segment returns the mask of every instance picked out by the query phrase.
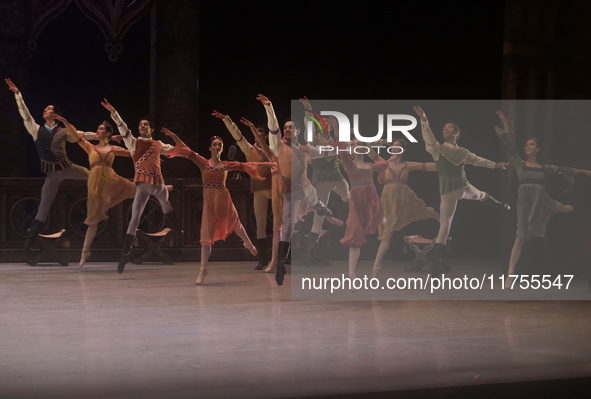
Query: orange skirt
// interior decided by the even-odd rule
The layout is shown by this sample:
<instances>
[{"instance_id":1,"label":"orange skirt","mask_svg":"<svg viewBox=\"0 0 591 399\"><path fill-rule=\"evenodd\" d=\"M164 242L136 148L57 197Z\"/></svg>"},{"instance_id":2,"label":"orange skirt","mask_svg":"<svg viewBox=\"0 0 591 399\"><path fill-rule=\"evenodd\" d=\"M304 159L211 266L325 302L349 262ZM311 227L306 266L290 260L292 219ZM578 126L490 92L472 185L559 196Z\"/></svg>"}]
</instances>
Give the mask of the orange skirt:
<instances>
[{"instance_id":1,"label":"orange skirt","mask_svg":"<svg viewBox=\"0 0 591 399\"><path fill-rule=\"evenodd\" d=\"M201 245L206 245L211 246L215 241L224 240L235 230L241 226L241 223L237 212L231 199L230 194L227 188L203 188L203 211L201 225Z\"/></svg>"}]
</instances>

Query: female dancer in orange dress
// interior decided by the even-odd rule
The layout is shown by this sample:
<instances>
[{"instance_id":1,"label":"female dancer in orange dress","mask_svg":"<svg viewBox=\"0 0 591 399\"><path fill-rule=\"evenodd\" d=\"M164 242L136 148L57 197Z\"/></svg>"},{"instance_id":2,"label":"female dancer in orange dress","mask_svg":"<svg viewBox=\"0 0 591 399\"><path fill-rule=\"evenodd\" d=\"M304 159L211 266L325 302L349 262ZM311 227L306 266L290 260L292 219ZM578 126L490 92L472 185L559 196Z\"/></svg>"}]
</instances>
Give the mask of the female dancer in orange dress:
<instances>
[{"instance_id":1,"label":"female dancer in orange dress","mask_svg":"<svg viewBox=\"0 0 591 399\"><path fill-rule=\"evenodd\" d=\"M402 153L392 155L387 162L387 168L378 175L379 183L384 185L381 197L381 201L384 211L386 222L378 226L380 244L373 267L372 278L376 278L381 266L381 262L389 248L394 230L399 231L412 222L431 218L439 220L439 214L431 207L427 207L424 201L418 197L415 193L407 184L409 172L414 170L425 171L438 171L434 162L424 163L402 161ZM406 150L406 143L402 140L396 140L391 144ZM375 161L385 161L372 150L370 157Z\"/></svg>"},{"instance_id":2,"label":"female dancer in orange dress","mask_svg":"<svg viewBox=\"0 0 591 399\"><path fill-rule=\"evenodd\" d=\"M349 277L352 281L356 276L355 269L360 253L360 247L366 243L365 235L375 233L378 227L384 220L384 215L380 199L376 191L373 178L373 173L383 171L388 164L384 161L373 163L365 163L363 154L356 153L353 158L347 154L341 154L340 158L345 169L349 177L351 188L350 192L349 211L345 236L339 241L344 245L350 247L349 254ZM351 148L361 144L356 140L351 142Z\"/></svg>"},{"instance_id":3,"label":"female dancer in orange dress","mask_svg":"<svg viewBox=\"0 0 591 399\"><path fill-rule=\"evenodd\" d=\"M130 181L116 174L112 167L115 156L131 157L129 150L108 144L114 130L108 122L104 122L97 128L96 137L99 141L99 145L93 145L78 134L75 128L64 118L60 116L54 117L64 123L68 134L72 139L76 139L79 145L89 154L90 172L88 180L87 218L84 223L88 225L79 266L83 266L90 255L90 246L96 234L98 222L108 219L107 210L126 199L135 197L136 186Z\"/></svg>"},{"instance_id":4,"label":"female dancer in orange dress","mask_svg":"<svg viewBox=\"0 0 591 399\"><path fill-rule=\"evenodd\" d=\"M203 186L203 210L201 226L201 261L200 272L195 284L200 285L208 274L207 267L208 260L211 253L211 247L215 241L223 240L234 231L244 241L243 245L250 251L253 256L257 256L257 250L252 243L240 221L238 214L234 206L228 190L225 186L227 172L233 170L246 171L251 177L262 180L258 173L258 166L265 165L271 166L273 163L245 163L221 161L220 157L223 150L223 143L220 137L215 136L210 139L210 148L211 156L209 160L197 154L187 146L170 130L163 128L163 132L174 140L177 145L174 151L166 157L185 157L194 162L201 170Z\"/></svg>"}]
</instances>

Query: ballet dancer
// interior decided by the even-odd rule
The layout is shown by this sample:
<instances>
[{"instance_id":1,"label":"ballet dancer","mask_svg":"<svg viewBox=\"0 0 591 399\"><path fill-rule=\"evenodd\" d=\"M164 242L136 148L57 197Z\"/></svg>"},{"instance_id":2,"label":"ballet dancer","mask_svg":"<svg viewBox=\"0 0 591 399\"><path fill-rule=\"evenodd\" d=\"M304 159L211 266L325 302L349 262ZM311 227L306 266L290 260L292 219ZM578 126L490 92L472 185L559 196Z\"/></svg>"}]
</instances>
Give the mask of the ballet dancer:
<instances>
[{"instance_id":1,"label":"ballet dancer","mask_svg":"<svg viewBox=\"0 0 591 399\"><path fill-rule=\"evenodd\" d=\"M339 241L344 245L349 247L349 278L352 280L356 278L355 271L361 248L366 242L365 236L375 233L379 225L384 223L384 214L381 202L376 190L373 178L373 173L384 171L387 167L387 162L383 160L376 163L365 163L363 153L356 153L352 155L342 152L339 156L351 183L349 207L349 214L347 219L345 236ZM349 148L353 148L364 144L354 139ZM338 143L343 150L347 143Z\"/></svg>"},{"instance_id":2,"label":"ballet dancer","mask_svg":"<svg viewBox=\"0 0 591 399\"><path fill-rule=\"evenodd\" d=\"M434 246L427 257L432 261L433 274L436 278L441 274L443 256L446 248L446 244L458 201L464 199L477 200L497 209L510 210L509 205L498 201L485 192L479 190L470 184L465 176L464 163L491 169L497 168L506 169L507 164L502 162L498 163L477 156L466 149L457 145L460 132L459 127L453 123L445 123L443 130L444 143L440 144L435 139L425 113L419 106L415 106L414 110L421 119L421 125L422 135L426 145L426 149L432 156L435 162L439 177L441 199L440 208L440 229Z\"/></svg>"},{"instance_id":3,"label":"ballet dancer","mask_svg":"<svg viewBox=\"0 0 591 399\"><path fill-rule=\"evenodd\" d=\"M81 166L72 163L68 158L65 145L66 141L76 143L78 139L68 135L65 129L57 125L54 116L62 114L58 105L48 105L43 111L43 118L45 122L43 126L38 125L33 118L25 104L22 94L13 82L9 79L5 79L9 89L14 93L18 108L26 129L33 139L41 161L41 168L46 177L42 188L40 204L35 217L27 231L28 237L33 237L42 231L50 209L63 180L68 179L88 180L89 170ZM87 140L95 140L97 135L93 132L86 132L78 131L77 135L82 135ZM25 253L29 245L29 239L25 246Z\"/></svg>"},{"instance_id":4,"label":"ballet dancer","mask_svg":"<svg viewBox=\"0 0 591 399\"><path fill-rule=\"evenodd\" d=\"M278 285L282 286L286 274L285 263L289 250L292 232L295 224L296 214L302 201L306 203L317 213L329 217L326 219L333 223L342 225L342 221L332 217L330 210L317 198L316 191L307 176L307 163L309 159L323 157L319 147L298 144L297 139L300 130L295 121L289 120L284 123L283 136L281 139L279 125L272 104L268 98L259 93L257 99L264 105L267 115L270 134L269 139L269 146L278 159L278 165L282 181L283 205L283 227L281 239L279 246L279 257L276 274L276 281Z\"/></svg>"},{"instance_id":5,"label":"ballet dancer","mask_svg":"<svg viewBox=\"0 0 591 399\"><path fill-rule=\"evenodd\" d=\"M209 257L211 253L211 247L215 241L224 240L234 231L243 241L244 247L248 249L253 256L257 256L257 250L249 238L240 220L228 190L225 185L228 170L246 171L254 179L265 180L258 173L258 168L262 166L272 166L272 162L262 163L246 163L221 161L221 154L223 150L223 140L218 136L213 136L210 140L210 145L209 149L211 154L209 160L195 153L170 130L163 128L163 132L174 140L176 144L176 150L166 156L171 157L182 157L187 158L197 165L201 171L203 186L203 209L201 225L201 258L200 271L195 285L201 285L208 273L207 266Z\"/></svg>"},{"instance_id":6,"label":"ballet dancer","mask_svg":"<svg viewBox=\"0 0 591 399\"><path fill-rule=\"evenodd\" d=\"M116 174L112 167L115 156L131 157L129 151L123 148L109 144L113 131L112 125L105 121L97 127L96 138L100 142L94 146L78 134L74 126L69 123L64 117L57 115L54 118L64 123L67 133L73 139L78 138L78 143L88 154L90 166L90 172L88 180L87 217L84 223L88 225L86 233L79 266L83 267L90 254L90 247L97 231L98 222L108 219L107 211L125 199L135 197L136 186L130 181Z\"/></svg>"},{"instance_id":7,"label":"ballet dancer","mask_svg":"<svg viewBox=\"0 0 591 399\"><path fill-rule=\"evenodd\" d=\"M257 234L256 245L260 260L254 270L262 270L268 265L271 270L277 265L279 244L282 226L282 198L280 190L280 176L275 162L271 168L264 166L259 167L259 175L266 177L264 181L251 179L251 189L254 199L254 211L257 227ZM270 162L270 160L256 141L254 145L248 142L231 118L214 110L212 115L223 121L249 162ZM266 228L267 224L268 200L272 201L273 227L272 252L269 258ZM268 136L263 128L255 128L252 123L248 122L251 129L256 138L260 134ZM268 138L264 136L263 141Z\"/></svg>"},{"instance_id":8,"label":"ballet dancer","mask_svg":"<svg viewBox=\"0 0 591 399\"><path fill-rule=\"evenodd\" d=\"M434 162L424 163L403 161L403 152L399 154L393 154L387 161L387 168L379 174L378 181L384 185L381 197L381 201L386 222L378 226L380 244L373 267L372 278L376 278L378 273L381 269L381 262L389 248L394 231L399 231L406 226L415 221L432 218L439 221L439 214L431 207L427 207L424 201L418 197L414 191L408 185L408 176L410 171L438 171ZM408 145L404 139L393 141L392 146L397 146L405 150ZM385 160L372 150L369 155L376 162Z\"/></svg>"},{"instance_id":9,"label":"ballet dancer","mask_svg":"<svg viewBox=\"0 0 591 399\"><path fill-rule=\"evenodd\" d=\"M510 128L507 119L502 111L496 111L505 128L495 127L497 135L509 153L511 166L516 170L519 181L519 186L517 196L517 226L516 237L510 256L508 275L515 275L515 268L520 257L524 243L534 237L544 237L550 217L557 212L569 213L573 211L573 207L551 199L544 185L547 176L560 176L568 180L572 185L574 174L585 174L591 177L591 171L543 164L537 161L537 156L540 150L539 142L534 138L528 139L525 144L524 150L526 157L525 161L520 157L516 148L514 132ZM505 286L510 286L514 278L509 276L505 279Z\"/></svg>"},{"instance_id":10,"label":"ballet dancer","mask_svg":"<svg viewBox=\"0 0 591 399\"><path fill-rule=\"evenodd\" d=\"M135 167L134 182L136 186L136 191L132 207L132 216L128 226L117 271L121 274L129 261L129 257L135 238L137 228L140 222L140 218L149 199L150 195L154 195L160 204L168 222L182 233L178 223L172 214L173 210L169 200L169 194L161 173L160 156L171 153L175 147L152 139L152 134L154 130L154 125L149 119L145 118L140 121L138 129L140 137L136 138L115 109L105 98L101 103L110 113L113 120L116 124L125 144L133 159Z\"/></svg>"},{"instance_id":11,"label":"ballet dancer","mask_svg":"<svg viewBox=\"0 0 591 399\"><path fill-rule=\"evenodd\" d=\"M318 158L312 159L311 163L313 171L313 177L312 182L317 194L319 200L328 205L331 193L334 192L339 195L342 201L346 203L349 202L350 196L349 185L343 176L340 170L337 155L329 155ZM304 264L309 267L315 258L315 248L322 230L322 226L325 219L323 215L315 213L310 233L308 235ZM316 133L313 138L312 145L317 146L322 144L321 139L331 141L331 131L335 131L339 128L332 128L335 123L334 118L323 118L329 132L324 129L316 129L317 126L313 124ZM311 111L312 109L310 102L306 96L298 100L303 104L305 111ZM311 119L309 117L310 112L305 112L305 122L306 126Z\"/></svg>"}]
</instances>

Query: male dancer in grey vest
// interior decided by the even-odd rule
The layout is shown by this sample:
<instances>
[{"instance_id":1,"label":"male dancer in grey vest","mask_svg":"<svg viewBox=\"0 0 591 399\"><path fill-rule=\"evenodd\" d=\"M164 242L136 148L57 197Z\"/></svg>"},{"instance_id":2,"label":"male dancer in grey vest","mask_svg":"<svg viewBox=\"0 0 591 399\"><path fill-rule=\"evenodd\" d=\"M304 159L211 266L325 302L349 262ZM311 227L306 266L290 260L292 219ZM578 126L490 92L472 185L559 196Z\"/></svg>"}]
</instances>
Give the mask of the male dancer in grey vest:
<instances>
[{"instance_id":1,"label":"male dancer in grey vest","mask_svg":"<svg viewBox=\"0 0 591 399\"><path fill-rule=\"evenodd\" d=\"M89 173L88 169L72 163L68 158L65 146L65 141L74 142L68 135L65 129L57 125L54 118L54 114L62 115L57 105L48 105L43 112L45 123L42 127L36 123L26 106L21 93L10 79L5 79L10 91L14 92L19 112L23 119L26 129L33 138L38 153L41 160L41 167L46 176L41 195L41 201L36 216L27 232L29 238L41 232L52 204L57 194L61 182L66 179L74 179L87 180ZM87 141L96 139L96 133L78 131Z\"/></svg>"}]
</instances>

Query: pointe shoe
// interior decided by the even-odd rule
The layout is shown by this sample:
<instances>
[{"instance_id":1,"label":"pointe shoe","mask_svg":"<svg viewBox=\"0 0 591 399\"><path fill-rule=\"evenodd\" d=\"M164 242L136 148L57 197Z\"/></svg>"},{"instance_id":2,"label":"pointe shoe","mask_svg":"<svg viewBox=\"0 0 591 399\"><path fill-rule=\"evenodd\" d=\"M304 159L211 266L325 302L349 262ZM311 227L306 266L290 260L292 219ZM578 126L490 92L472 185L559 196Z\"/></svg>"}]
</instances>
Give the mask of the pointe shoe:
<instances>
[{"instance_id":1,"label":"pointe shoe","mask_svg":"<svg viewBox=\"0 0 591 399\"><path fill-rule=\"evenodd\" d=\"M252 256L256 256L258 253L258 252L255 246L254 246L251 242L249 246L245 241L243 244L243 245L245 248L249 250L252 255Z\"/></svg>"},{"instance_id":2,"label":"pointe shoe","mask_svg":"<svg viewBox=\"0 0 591 399\"><path fill-rule=\"evenodd\" d=\"M379 272L381 269L381 265L374 265L372 272L372 278L377 278L377 276Z\"/></svg>"},{"instance_id":3,"label":"pointe shoe","mask_svg":"<svg viewBox=\"0 0 591 399\"><path fill-rule=\"evenodd\" d=\"M278 261L278 257L273 257L270 262L266 269L264 269L265 274L266 273L270 273L274 270L277 265Z\"/></svg>"},{"instance_id":4,"label":"pointe shoe","mask_svg":"<svg viewBox=\"0 0 591 399\"><path fill-rule=\"evenodd\" d=\"M206 277L208 273L207 269L203 268L201 268L197 279L195 284L197 285L201 285L202 284L205 277Z\"/></svg>"},{"instance_id":5,"label":"pointe shoe","mask_svg":"<svg viewBox=\"0 0 591 399\"><path fill-rule=\"evenodd\" d=\"M83 251L81 257L79 264L79 267L83 267L85 264L87 259L90 257L91 253L90 251Z\"/></svg>"}]
</instances>

